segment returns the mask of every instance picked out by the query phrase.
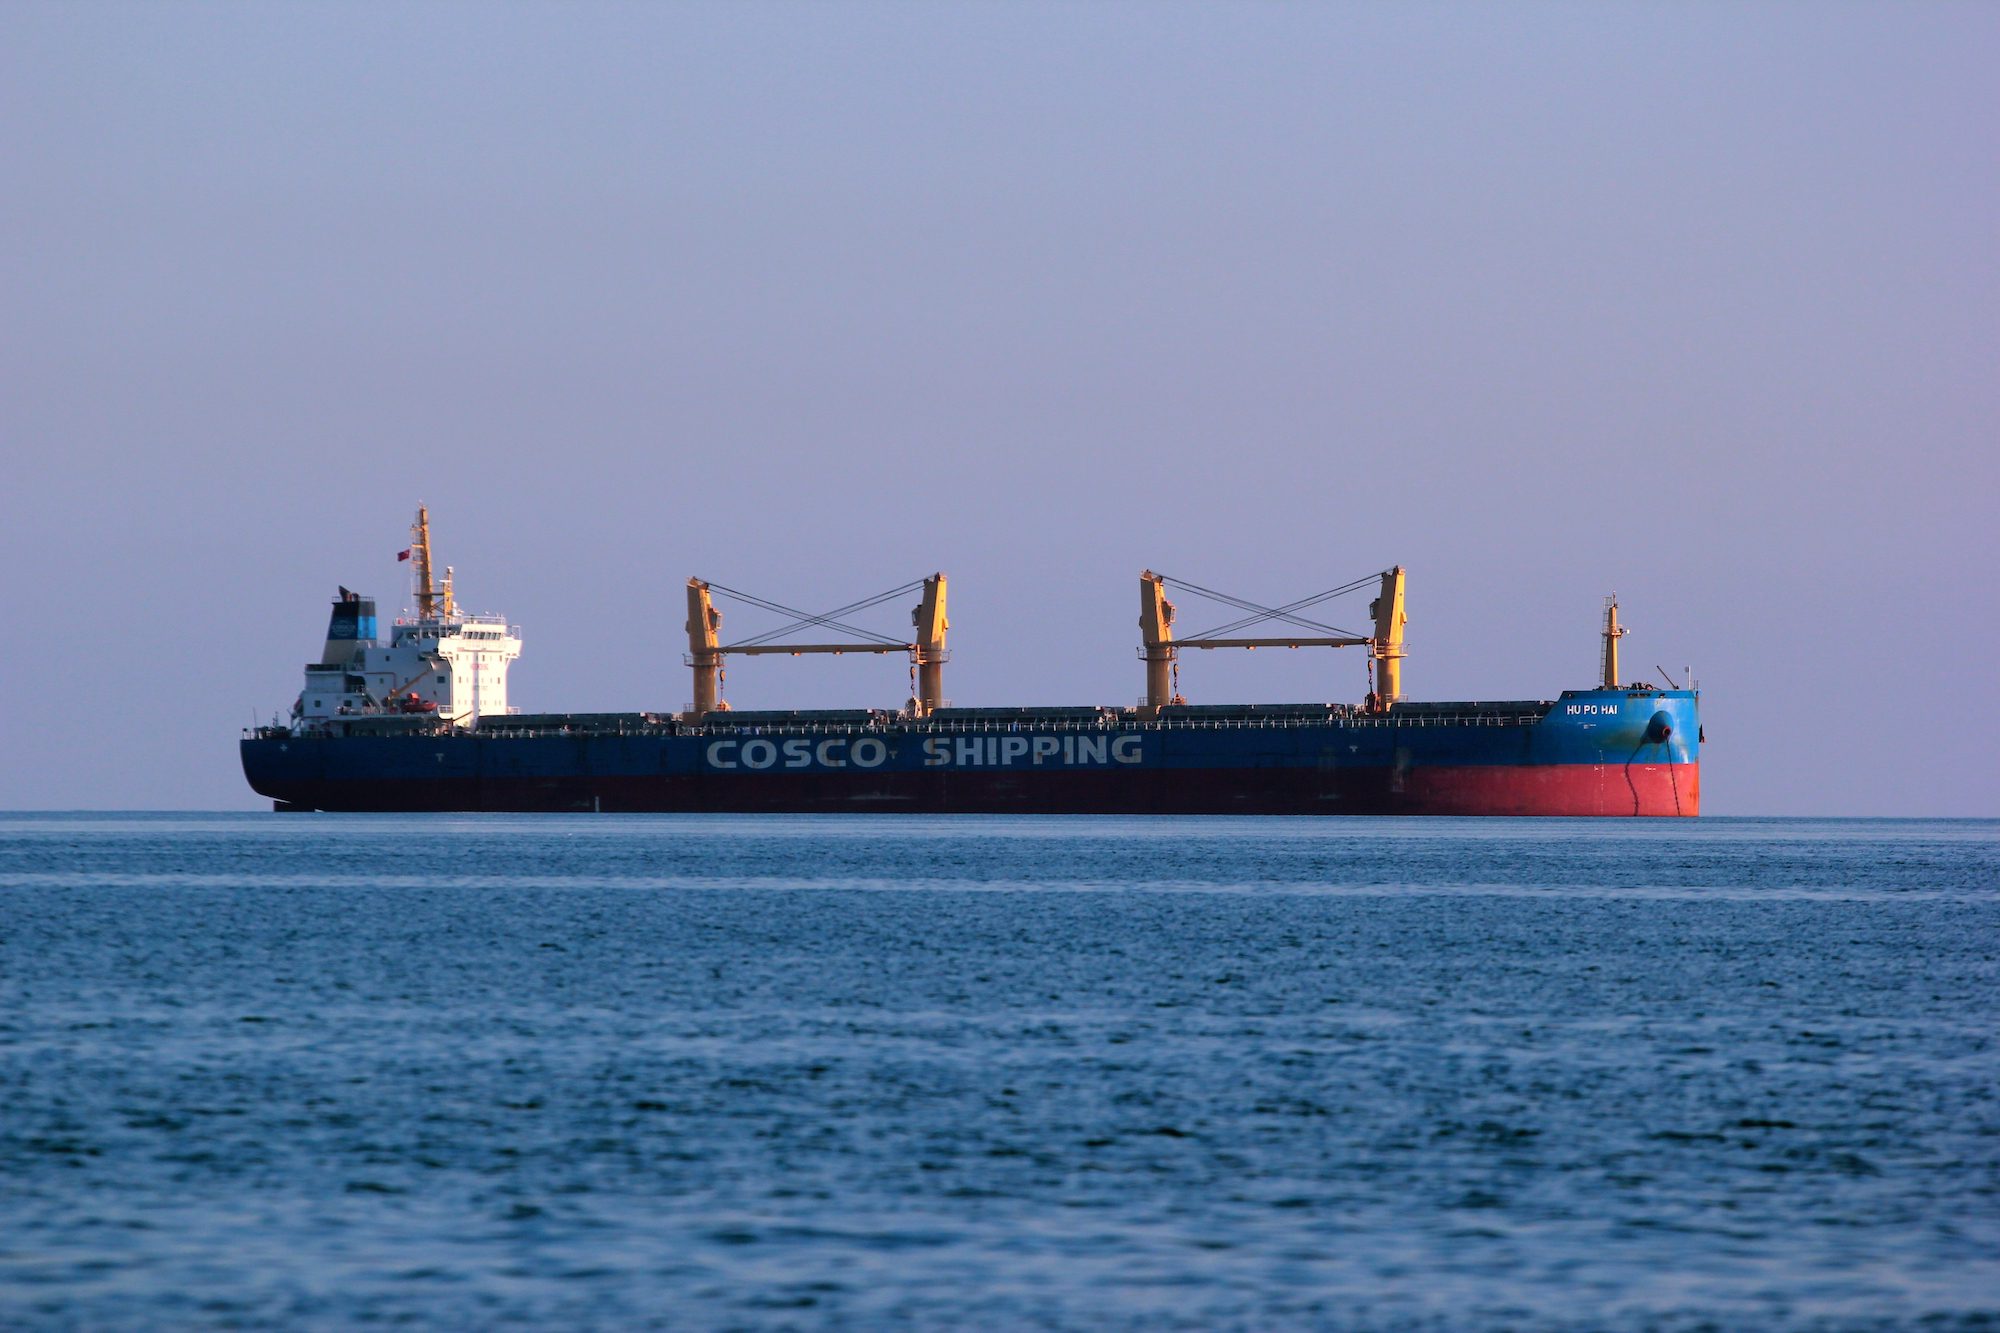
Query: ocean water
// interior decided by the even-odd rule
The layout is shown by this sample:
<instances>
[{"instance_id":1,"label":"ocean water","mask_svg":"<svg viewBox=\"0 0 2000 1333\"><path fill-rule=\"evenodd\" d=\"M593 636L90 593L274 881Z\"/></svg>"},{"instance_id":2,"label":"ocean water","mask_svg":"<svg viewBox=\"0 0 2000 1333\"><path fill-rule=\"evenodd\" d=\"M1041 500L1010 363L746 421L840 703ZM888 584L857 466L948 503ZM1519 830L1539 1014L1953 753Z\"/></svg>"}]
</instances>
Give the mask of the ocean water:
<instances>
[{"instance_id":1,"label":"ocean water","mask_svg":"<svg viewBox=\"0 0 2000 1333\"><path fill-rule=\"evenodd\" d=\"M1201 819L0 815L0 1327L216 1327L1701 1329L2000 1329L2000 823L1889 821L1578 822Z\"/></svg>"}]
</instances>

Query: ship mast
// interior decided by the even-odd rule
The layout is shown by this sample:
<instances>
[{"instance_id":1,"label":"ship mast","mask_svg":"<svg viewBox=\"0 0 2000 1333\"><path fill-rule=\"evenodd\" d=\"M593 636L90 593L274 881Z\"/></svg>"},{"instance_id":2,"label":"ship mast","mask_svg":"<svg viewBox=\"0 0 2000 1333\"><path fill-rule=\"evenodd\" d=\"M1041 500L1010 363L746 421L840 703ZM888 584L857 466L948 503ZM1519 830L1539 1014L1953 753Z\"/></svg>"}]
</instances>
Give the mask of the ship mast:
<instances>
[{"instance_id":1,"label":"ship mast","mask_svg":"<svg viewBox=\"0 0 2000 1333\"><path fill-rule=\"evenodd\" d=\"M420 505L411 532L415 569L417 608L419 619L436 619L439 597L433 582L433 569L426 507Z\"/></svg>"},{"instance_id":2,"label":"ship mast","mask_svg":"<svg viewBox=\"0 0 2000 1333\"><path fill-rule=\"evenodd\" d=\"M1619 689L1620 662L1618 642L1627 632L1618 622L1618 603L1615 593L1605 598L1605 619L1603 631L1602 676L1602 688Z\"/></svg>"}]
</instances>

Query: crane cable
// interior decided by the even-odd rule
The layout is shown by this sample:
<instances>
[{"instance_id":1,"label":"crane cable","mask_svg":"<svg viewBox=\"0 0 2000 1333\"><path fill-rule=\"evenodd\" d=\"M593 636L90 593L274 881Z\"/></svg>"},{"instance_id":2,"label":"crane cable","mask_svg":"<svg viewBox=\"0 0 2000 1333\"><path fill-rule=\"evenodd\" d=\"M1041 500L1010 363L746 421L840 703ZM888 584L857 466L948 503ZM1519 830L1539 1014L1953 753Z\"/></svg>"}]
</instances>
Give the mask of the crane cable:
<instances>
[{"instance_id":1,"label":"crane cable","mask_svg":"<svg viewBox=\"0 0 2000 1333\"><path fill-rule=\"evenodd\" d=\"M794 617L792 622L733 644L723 646L722 651L760 645L807 627L820 626L836 630L886 646L899 647L906 646L902 641L873 631L846 624L834 618L870 608L923 587L925 581L920 579L863 599L816 615L711 582L709 588L759 608Z\"/></svg>"},{"instance_id":2,"label":"crane cable","mask_svg":"<svg viewBox=\"0 0 2000 1333\"><path fill-rule=\"evenodd\" d=\"M1217 637L1273 619L1283 620L1293 625L1345 637L1365 637L1352 631L1292 614L1325 601L1364 589L1381 575L1372 574L1274 609L1180 579L1161 575L1163 582L1218 602L1256 613L1250 616L1222 625L1191 638Z\"/></svg>"}]
</instances>

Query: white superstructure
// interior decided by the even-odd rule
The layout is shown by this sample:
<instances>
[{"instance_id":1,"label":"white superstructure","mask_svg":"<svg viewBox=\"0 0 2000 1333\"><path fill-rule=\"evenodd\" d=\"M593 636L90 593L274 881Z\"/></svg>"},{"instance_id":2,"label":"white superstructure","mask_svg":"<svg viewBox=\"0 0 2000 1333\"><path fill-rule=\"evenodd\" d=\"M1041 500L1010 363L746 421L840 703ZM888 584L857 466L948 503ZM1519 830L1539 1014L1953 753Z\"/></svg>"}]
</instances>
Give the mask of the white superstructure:
<instances>
[{"instance_id":1,"label":"white superstructure","mask_svg":"<svg viewBox=\"0 0 2000 1333\"><path fill-rule=\"evenodd\" d=\"M341 662L308 664L295 718L308 729L323 730L328 723L363 717L430 715L456 727L473 727L481 717L508 713L506 671L521 650L520 630L499 617L464 616L447 619L398 618L386 646L372 639L357 640L351 657Z\"/></svg>"},{"instance_id":2,"label":"white superstructure","mask_svg":"<svg viewBox=\"0 0 2000 1333\"><path fill-rule=\"evenodd\" d=\"M507 672L521 650L520 630L500 617L461 614L456 606L449 569L441 591L432 586L426 510L419 509L412 548L400 558L414 557L417 611L394 620L386 643L378 640L374 603L343 588L335 601L321 661L305 666L305 685L293 709L293 725L303 731L339 733L383 729L389 719L433 722L455 728L474 728L481 718L508 714Z\"/></svg>"}]
</instances>

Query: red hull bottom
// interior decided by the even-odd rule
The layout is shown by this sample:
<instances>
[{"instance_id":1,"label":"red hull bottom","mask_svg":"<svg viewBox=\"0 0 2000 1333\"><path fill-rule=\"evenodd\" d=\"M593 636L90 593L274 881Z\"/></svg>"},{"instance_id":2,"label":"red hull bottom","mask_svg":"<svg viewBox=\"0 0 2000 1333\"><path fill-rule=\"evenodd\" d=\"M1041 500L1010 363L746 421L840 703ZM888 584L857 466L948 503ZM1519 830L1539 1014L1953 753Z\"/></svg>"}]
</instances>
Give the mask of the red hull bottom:
<instances>
[{"instance_id":1,"label":"red hull bottom","mask_svg":"<svg viewBox=\"0 0 2000 1333\"><path fill-rule=\"evenodd\" d=\"M834 778L806 773L707 774L699 777L581 775L556 779L325 782L303 779L259 786L281 809L346 811L637 812L832 812L1079 814L1314 814L1577 817L1692 817L1699 811L1699 764L1635 764L1430 767L1407 771L1302 769L1166 770L1109 773L891 772Z\"/></svg>"}]
</instances>

